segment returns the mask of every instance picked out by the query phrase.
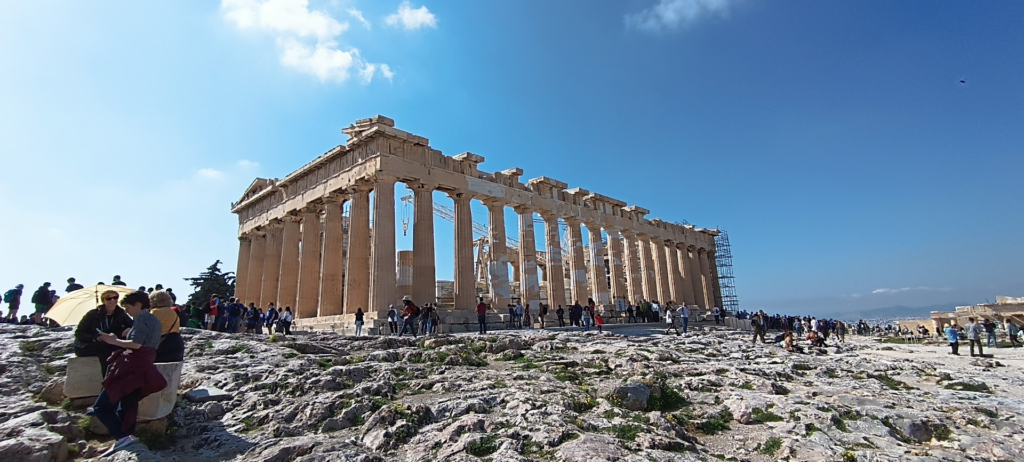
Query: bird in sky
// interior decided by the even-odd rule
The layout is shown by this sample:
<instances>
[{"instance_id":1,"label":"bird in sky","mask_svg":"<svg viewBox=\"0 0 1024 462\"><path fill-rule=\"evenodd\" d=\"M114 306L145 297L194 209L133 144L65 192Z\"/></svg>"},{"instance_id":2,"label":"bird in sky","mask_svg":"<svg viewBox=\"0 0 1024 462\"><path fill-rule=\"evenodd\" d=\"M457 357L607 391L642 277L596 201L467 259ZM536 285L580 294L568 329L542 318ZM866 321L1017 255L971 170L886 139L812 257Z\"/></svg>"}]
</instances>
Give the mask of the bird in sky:
<instances>
[{"instance_id":1,"label":"bird in sky","mask_svg":"<svg viewBox=\"0 0 1024 462\"><path fill-rule=\"evenodd\" d=\"M962 79L958 82L961 84L966 84L966 79Z\"/></svg>"}]
</instances>

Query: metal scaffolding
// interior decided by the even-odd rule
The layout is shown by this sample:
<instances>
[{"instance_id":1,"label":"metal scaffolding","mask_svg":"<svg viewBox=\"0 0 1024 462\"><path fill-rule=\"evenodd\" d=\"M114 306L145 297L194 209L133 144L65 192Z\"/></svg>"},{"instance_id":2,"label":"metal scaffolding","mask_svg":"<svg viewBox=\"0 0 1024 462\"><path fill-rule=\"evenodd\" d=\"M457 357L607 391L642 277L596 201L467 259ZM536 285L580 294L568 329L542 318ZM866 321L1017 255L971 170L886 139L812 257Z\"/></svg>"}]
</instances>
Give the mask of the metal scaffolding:
<instances>
[{"instance_id":1,"label":"metal scaffolding","mask_svg":"<svg viewBox=\"0 0 1024 462\"><path fill-rule=\"evenodd\" d=\"M716 263L718 270L718 276L721 292L723 308L731 312L739 311L738 297L736 293L735 278L733 271L733 264L731 250L728 234L725 230L720 230L720 234L716 238Z\"/></svg>"}]
</instances>

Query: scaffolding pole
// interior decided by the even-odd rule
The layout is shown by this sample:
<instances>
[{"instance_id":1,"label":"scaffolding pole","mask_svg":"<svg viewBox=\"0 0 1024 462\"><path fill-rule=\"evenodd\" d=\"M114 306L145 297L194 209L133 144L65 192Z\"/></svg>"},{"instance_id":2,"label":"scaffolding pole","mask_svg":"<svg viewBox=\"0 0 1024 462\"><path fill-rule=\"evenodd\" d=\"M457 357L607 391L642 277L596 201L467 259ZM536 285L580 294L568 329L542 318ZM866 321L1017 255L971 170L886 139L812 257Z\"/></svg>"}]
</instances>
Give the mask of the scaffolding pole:
<instances>
[{"instance_id":1,"label":"scaffolding pole","mask_svg":"<svg viewBox=\"0 0 1024 462\"><path fill-rule=\"evenodd\" d=\"M735 278L733 270L733 264L730 244L728 234L725 230L720 230L720 234L715 238L716 244L716 263L718 270L718 275L722 298L723 308L734 313L739 310L738 297L736 291Z\"/></svg>"}]
</instances>

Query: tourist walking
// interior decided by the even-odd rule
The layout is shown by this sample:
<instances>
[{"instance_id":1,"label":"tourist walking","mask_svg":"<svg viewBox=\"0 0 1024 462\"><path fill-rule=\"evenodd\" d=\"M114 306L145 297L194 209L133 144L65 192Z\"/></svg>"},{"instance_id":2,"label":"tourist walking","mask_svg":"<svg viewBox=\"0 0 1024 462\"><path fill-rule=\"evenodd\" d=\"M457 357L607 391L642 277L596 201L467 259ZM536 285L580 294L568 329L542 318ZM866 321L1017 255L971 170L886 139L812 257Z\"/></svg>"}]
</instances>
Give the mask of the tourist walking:
<instances>
[{"instance_id":1,"label":"tourist walking","mask_svg":"<svg viewBox=\"0 0 1024 462\"><path fill-rule=\"evenodd\" d=\"M716 325L720 324L721 316L721 311L719 307L715 306L712 311L714 319Z\"/></svg>"},{"instance_id":2,"label":"tourist walking","mask_svg":"<svg viewBox=\"0 0 1024 462\"><path fill-rule=\"evenodd\" d=\"M528 302L523 308L523 313L521 317L520 327L526 329L532 329L533 327L532 316L530 310L530 305Z\"/></svg>"},{"instance_id":3,"label":"tourist walking","mask_svg":"<svg viewBox=\"0 0 1024 462\"><path fill-rule=\"evenodd\" d=\"M479 334L482 335L486 334L486 316L488 307L484 302L482 297L480 297L477 304L476 309L477 316L479 327Z\"/></svg>"},{"instance_id":4,"label":"tourist walking","mask_svg":"<svg viewBox=\"0 0 1024 462\"><path fill-rule=\"evenodd\" d=\"M558 321L559 327L565 327L565 323L564 316L565 311L561 305L558 305L556 312L555 311Z\"/></svg>"},{"instance_id":5,"label":"tourist walking","mask_svg":"<svg viewBox=\"0 0 1024 462\"><path fill-rule=\"evenodd\" d=\"M364 315L363 311L360 306L355 313L355 336L362 336L362 330L364 323Z\"/></svg>"},{"instance_id":6,"label":"tourist walking","mask_svg":"<svg viewBox=\"0 0 1024 462\"><path fill-rule=\"evenodd\" d=\"M634 312L634 307L632 304L628 304L626 309L627 315L627 322L629 323L633 323L637 322L637 319Z\"/></svg>"},{"instance_id":7,"label":"tourist walking","mask_svg":"<svg viewBox=\"0 0 1024 462\"><path fill-rule=\"evenodd\" d=\"M399 313L393 304L389 305L388 317L389 331L391 335L398 335L398 323Z\"/></svg>"},{"instance_id":8,"label":"tourist walking","mask_svg":"<svg viewBox=\"0 0 1024 462\"><path fill-rule=\"evenodd\" d=\"M167 386L167 382L154 364L161 331L160 321L148 311L150 304L149 296L142 292L133 292L125 297L121 303L128 315L133 318L133 326L124 341L111 333L98 334L100 340L112 346L125 349L112 357L109 372L102 383L103 387L93 406L94 415L105 427L115 442L108 451L99 456L106 457L136 442L135 431L139 402L148 395L161 391Z\"/></svg>"},{"instance_id":9,"label":"tourist walking","mask_svg":"<svg viewBox=\"0 0 1024 462\"><path fill-rule=\"evenodd\" d=\"M595 313L594 316L594 321L597 328L599 332L603 332L604 319L602 315L600 314Z\"/></svg>"},{"instance_id":10,"label":"tourist walking","mask_svg":"<svg viewBox=\"0 0 1024 462\"><path fill-rule=\"evenodd\" d=\"M981 340L981 335L984 329L981 325L975 322L975 318L970 317L967 324L964 329L969 341L970 350L970 354L973 358L975 356L974 349L976 344L978 348L978 355L983 357L983 346Z\"/></svg>"},{"instance_id":11,"label":"tourist walking","mask_svg":"<svg viewBox=\"0 0 1024 462\"><path fill-rule=\"evenodd\" d=\"M752 343L756 343L759 336L762 343L766 343L765 338L765 330L761 321L763 316L759 313L756 313L751 319L751 324L753 331L753 339Z\"/></svg>"},{"instance_id":12,"label":"tourist walking","mask_svg":"<svg viewBox=\"0 0 1024 462\"><path fill-rule=\"evenodd\" d=\"M1005 319L1003 323L1006 330L1011 344L1011 348L1015 348L1021 346L1018 337L1020 333L1020 329L1012 319Z\"/></svg>"},{"instance_id":13,"label":"tourist walking","mask_svg":"<svg viewBox=\"0 0 1024 462\"><path fill-rule=\"evenodd\" d=\"M582 313L583 331L588 331L591 329L592 317L592 313L589 305L582 308Z\"/></svg>"},{"instance_id":14,"label":"tourist walking","mask_svg":"<svg viewBox=\"0 0 1024 462\"><path fill-rule=\"evenodd\" d=\"M958 350L959 344L959 333L956 327L955 323L951 324L944 324L944 328L943 330L946 336L950 346L951 350L950 354L959 356Z\"/></svg>"},{"instance_id":15,"label":"tourist walking","mask_svg":"<svg viewBox=\"0 0 1024 462\"><path fill-rule=\"evenodd\" d=\"M49 288L51 284L50 282L46 282L34 292L30 302L34 304L35 313L44 314L47 312L52 303L52 299Z\"/></svg>"},{"instance_id":16,"label":"tourist walking","mask_svg":"<svg viewBox=\"0 0 1024 462\"><path fill-rule=\"evenodd\" d=\"M680 312L676 311L666 310L665 317L667 323L667 327L665 332L666 336L671 331L675 331L677 336L681 335L680 329L682 325Z\"/></svg>"},{"instance_id":17,"label":"tourist walking","mask_svg":"<svg viewBox=\"0 0 1024 462\"><path fill-rule=\"evenodd\" d=\"M402 314L403 324L401 332L399 333L399 337L403 336L408 331L410 331L414 337L417 337L417 326L416 326L420 312L419 307L414 304L409 297L404 297L403 302L404 306Z\"/></svg>"},{"instance_id":18,"label":"tourist walking","mask_svg":"<svg viewBox=\"0 0 1024 462\"><path fill-rule=\"evenodd\" d=\"M682 329L682 333L687 333L688 327L688 323L690 315L690 311L687 305L684 303L677 309L677 313L680 320L681 327Z\"/></svg>"},{"instance_id":19,"label":"tourist walking","mask_svg":"<svg viewBox=\"0 0 1024 462\"><path fill-rule=\"evenodd\" d=\"M986 318L982 324L982 325L986 334L986 346L993 348L998 348L996 333L997 326L995 322Z\"/></svg>"},{"instance_id":20,"label":"tourist walking","mask_svg":"<svg viewBox=\"0 0 1024 462\"><path fill-rule=\"evenodd\" d=\"M285 335L291 335L290 327L294 318L293 319L293 314L289 306L286 306L285 310L281 313L280 317L280 321L281 329L283 329Z\"/></svg>"},{"instance_id":21,"label":"tourist walking","mask_svg":"<svg viewBox=\"0 0 1024 462\"><path fill-rule=\"evenodd\" d=\"M521 302L522 301L517 301L515 308L515 318L514 327L518 329L523 329L523 318L525 309Z\"/></svg>"},{"instance_id":22,"label":"tourist walking","mask_svg":"<svg viewBox=\"0 0 1024 462\"><path fill-rule=\"evenodd\" d=\"M7 318L11 320L16 320L20 305L24 284L17 284L14 288L5 292L3 296L3 302L8 303L8 314Z\"/></svg>"},{"instance_id":23,"label":"tourist walking","mask_svg":"<svg viewBox=\"0 0 1024 462\"><path fill-rule=\"evenodd\" d=\"M539 303L539 313L538 317L541 330L546 328L546 317L549 311L549 305L544 303Z\"/></svg>"}]
</instances>

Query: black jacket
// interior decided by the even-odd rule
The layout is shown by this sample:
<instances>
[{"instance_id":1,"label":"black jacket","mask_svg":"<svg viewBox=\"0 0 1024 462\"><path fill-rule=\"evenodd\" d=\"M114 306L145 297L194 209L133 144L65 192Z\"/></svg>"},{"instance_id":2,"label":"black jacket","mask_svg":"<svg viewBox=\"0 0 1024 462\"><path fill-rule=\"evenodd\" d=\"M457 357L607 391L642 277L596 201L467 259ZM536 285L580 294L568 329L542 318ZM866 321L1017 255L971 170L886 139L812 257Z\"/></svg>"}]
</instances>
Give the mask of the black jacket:
<instances>
[{"instance_id":1,"label":"black jacket","mask_svg":"<svg viewBox=\"0 0 1024 462\"><path fill-rule=\"evenodd\" d=\"M49 288L44 286L40 286L33 294L31 299L31 303L36 304L47 305L51 305L52 300L49 292Z\"/></svg>"},{"instance_id":2,"label":"black jacket","mask_svg":"<svg viewBox=\"0 0 1024 462\"><path fill-rule=\"evenodd\" d=\"M75 331L75 343L79 346L95 342L98 334L97 328L106 333L112 333L120 338L124 329L133 326L133 321L121 307L116 307L112 315L107 316L105 307L102 305L93 310L89 311L82 319L79 323Z\"/></svg>"}]
</instances>

